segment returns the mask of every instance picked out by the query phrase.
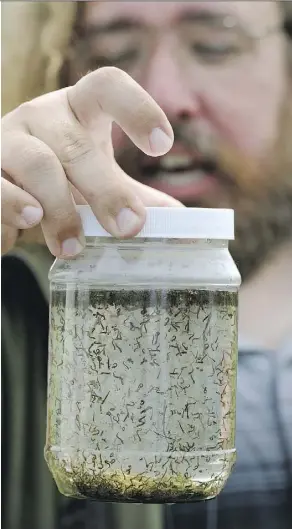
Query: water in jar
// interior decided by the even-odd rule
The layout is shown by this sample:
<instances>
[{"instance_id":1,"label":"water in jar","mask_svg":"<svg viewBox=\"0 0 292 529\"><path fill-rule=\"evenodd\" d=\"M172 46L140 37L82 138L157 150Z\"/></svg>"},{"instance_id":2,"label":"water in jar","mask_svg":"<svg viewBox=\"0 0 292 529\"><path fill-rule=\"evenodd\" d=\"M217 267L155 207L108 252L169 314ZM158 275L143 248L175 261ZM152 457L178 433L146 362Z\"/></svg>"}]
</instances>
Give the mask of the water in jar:
<instances>
[{"instance_id":1,"label":"water in jar","mask_svg":"<svg viewBox=\"0 0 292 529\"><path fill-rule=\"evenodd\" d=\"M237 292L224 290L139 290L123 289L99 290L96 284L80 283L74 286L56 282L52 284L50 339L50 358L46 458L60 490L65 495L109 501L166 503L199 501L216 496L224 486L235 460L235 402L237 351Z\"/></svg>"}]
</instances>

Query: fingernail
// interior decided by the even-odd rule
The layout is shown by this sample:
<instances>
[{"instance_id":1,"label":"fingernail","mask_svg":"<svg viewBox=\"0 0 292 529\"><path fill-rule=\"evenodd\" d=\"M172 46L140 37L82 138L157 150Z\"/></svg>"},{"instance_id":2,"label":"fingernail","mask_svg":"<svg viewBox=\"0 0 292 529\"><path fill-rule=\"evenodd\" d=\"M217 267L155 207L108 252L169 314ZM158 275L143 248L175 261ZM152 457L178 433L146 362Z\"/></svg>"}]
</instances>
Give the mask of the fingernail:
<instances>
[{"instance_id":1,"label":"fingernail","mask_svg":"<svg viewBox=\"0 0 292 529\"><path fill-rule=\"evenodd\" d=\"M119 231L121 235L131 235L133 231L137 230L140 226L141 224L141 220L131 209L127 208L122 208L116 218L116 223Z\"/></svg>"},{"instance_id":2,"label":"fingernail","mask_svg":"<svg viewBox=\"0 0 292 529\"><path fill-rule=\"evenodd\" d=\"M23 208L22 213L22 217L25 222L28 226L32 226L40 222L42 218L43 214L43 213L42 209L35 207L31 206L27 206Z\"/></svg>"},{"instance_id":3,"label":"fingernail","mask_svg":"<svg viewBox=\"0 0 292 529\"><path fill-rule=\"evenodd\" d=\"M62 242L61 249L62 247L62 255L63 257L67 257L74 256L78 254L83 250L83 246L79 241L77 238L68 238Z\"/></svg>"},{"instance_id":4,"label":"fingernail","mask_svg":"<svg viewBox=\"0 0 292 529\"><path fill-rule=\"evenodd\" d=\"M173 141L162 129L158 128L154 128L151 133L149 138L150 144L150 146L152 150L155 154L164 154L171 148Z\"/></svg>"}]
</instances>

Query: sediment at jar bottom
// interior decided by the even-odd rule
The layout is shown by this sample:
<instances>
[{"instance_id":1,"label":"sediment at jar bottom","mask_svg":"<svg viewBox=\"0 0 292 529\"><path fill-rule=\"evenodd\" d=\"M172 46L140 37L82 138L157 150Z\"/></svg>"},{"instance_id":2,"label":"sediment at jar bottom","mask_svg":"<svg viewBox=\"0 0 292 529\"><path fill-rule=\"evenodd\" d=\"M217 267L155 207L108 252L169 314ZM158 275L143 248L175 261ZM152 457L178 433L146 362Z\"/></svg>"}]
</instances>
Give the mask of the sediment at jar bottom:
<instances>
[{"instance_id":1,"label":"sediment at jar bottom","mask_svg":"<svg viewBox=\"0 0 292 529\"><path fill-rule=\"evenodd\" d=\"M174 475L166 471L154 477L147 471L136 473L118 469L97 470L87 469L83 463L74 463L56 458L52 453L46 452L46 458L59 490L63 495L77 498L108 502L141 503L163 504L168 503L192 503L212 499L220 493L225 485L235 461L235 453L220 473L201 479L178 473Z\"/></svg>"}]
</instances>

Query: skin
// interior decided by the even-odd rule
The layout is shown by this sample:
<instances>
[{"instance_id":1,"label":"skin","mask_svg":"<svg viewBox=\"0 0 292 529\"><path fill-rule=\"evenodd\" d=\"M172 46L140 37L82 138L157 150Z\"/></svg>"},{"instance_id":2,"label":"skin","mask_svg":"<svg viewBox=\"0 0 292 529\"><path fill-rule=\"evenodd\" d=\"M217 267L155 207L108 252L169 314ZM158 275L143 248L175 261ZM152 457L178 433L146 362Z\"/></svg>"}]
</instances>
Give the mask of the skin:
<instances>
[{"instance_id":1,"label":"skin","mask_svg":"<svg viewBox=\"0 0 292 529\"><path fill-rule=\"evenodd\" d=\"M157 3L119 2L87 2L84 19L85 31L94 26L106 25L121 18L137 23L133 28L118 32L105 31L102 37L96 37L93 47L97 54L101 50L109 59L118 46L123 50L131 50L134 45L143 50L145 60L134 59L119 63L122 67L127 66L127 70L155 100L166 113L171 122L183 114L194 121L202 116L202 120L219 135L224 135L228 141L239 147L242 153L260 159L266 154L266 150L277 135L277 120L286 85L283 36L278 32L258 42L256 52L243 55L235 64L217 60L207 67L205 62L199 64L189 50L193 41L197 23L183 20L184 15L189 14L194 16L203 11L216 16L233 16L248 35L265 35L268 28L275 27L281 22L278 6L273 2L164 2L162 10ZM217 45L227 42L225 32L220 30L217 34ZM115 139L117 148L124 137L119 130ZM137 33L137 24L141 27ZM252 131L250 125L252 119L253 124Z\"/></svg>"},{"instance_id":2,"label":"skin","mask_svg":"<svg viewBox=\"0 0 292 529\"><path fill-rule=\"evenodd\" d=\"M95 214L106 230L118 238L133 236L141 230L145 217L145 208L149 203L157 205L177 205L176 201L135 182L120 169L114 159L111 138L111 124L114 119L137 146L150 156L162 155L171 147L173 140L172 129L165 115L151 97L124 72L115 68L104 68L81 79L75 86L43 96L21 106L4 118L2 124L2 168L4 172L2 179L2 223L10 229L25 229L41 222L45 240L52 254L58 257L71 257L80 252L84 244L80 219L76 211L70 187L76 189L75 196L90 204ZM5 250L10 244L4 244Z\"/></svg>"},{"instance_id":3,"label":"skin","mask_svg":"<svg viewBox=\"0 0 292 529\"><path fill-rule=\"evenodd\" d=\"M151 99L150 94L175 125L182 117L192 126L197 122L201 136L220 138L254 160L260 160L276 135L277 119L285 85L283 38L279 32L259 43L257 54L244 54L236 64L213 64L208 67L194 62L189 52L193 23L180 22L187 13L195 16L203 10L212 16L231 15L250 35L262 34L279 22L278 7L272 2L230 2L164 3L163 10L153 3L113 2L88 2L85 6L83 25L86 33L91 26L110 23L121 17L138 24L146 59L140 63L132 62L128 73L142 85L148 94L122 72L107 68L98 70L78 81L71 64L71 79L78 83L73 87L45 95L22 106L4 117L2 128L2 198L3 248L6 252L14 242L12 234L17 235L16 229L27 229L41 222L45 240L53 256L66 257L80 253L84 244L81 227L68 186L68 182L78 191L77 202L88 202L105 228L115 236L134 236L142 226L145 216L144 205L175 204L172 200L139 186L127 177L114 161L110 133L112 121L117 121L121 127L114 127L113 140L117 155L124 150L127 141L124 132L147 156L164 154L172 146L173 134L165 115ZM125 38L125 33L103 31L102 42L94 37L93 50L99 45L105 57L118 47L125 48L137 43L137 30L134 26ZM212 197L224 199L224 188L214 180L204 189L212 206ZM149 142L150 128L161 129L170 137L161 139L162 145L151 148ZM122 215L120 228L117 220L120 210ZM222 40L220 28L218 42Z\"/></svg>"}]
</instances>

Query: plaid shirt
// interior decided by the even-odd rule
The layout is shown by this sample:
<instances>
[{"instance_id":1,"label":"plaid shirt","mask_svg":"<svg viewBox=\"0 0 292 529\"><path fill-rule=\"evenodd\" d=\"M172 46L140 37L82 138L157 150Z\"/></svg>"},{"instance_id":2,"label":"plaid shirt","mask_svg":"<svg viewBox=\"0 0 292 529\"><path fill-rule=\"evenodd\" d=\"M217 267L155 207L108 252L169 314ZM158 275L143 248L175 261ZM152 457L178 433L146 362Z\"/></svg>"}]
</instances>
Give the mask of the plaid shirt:
<instances>
[{"instance_id":1,"label":"plaid shirt","mask_svg":"<svg viewBox=\"0 0 292 529\"><path fill-rule=\"evenodd\" d=\"M224 490L216 500L193 506L173 506L172 511L172 525L168 524L168 529L290 529L292 525L292 339L288 345L276 353L242 352L239 356L237 407L237 463Z\"/></svg>"}]
</instances>

